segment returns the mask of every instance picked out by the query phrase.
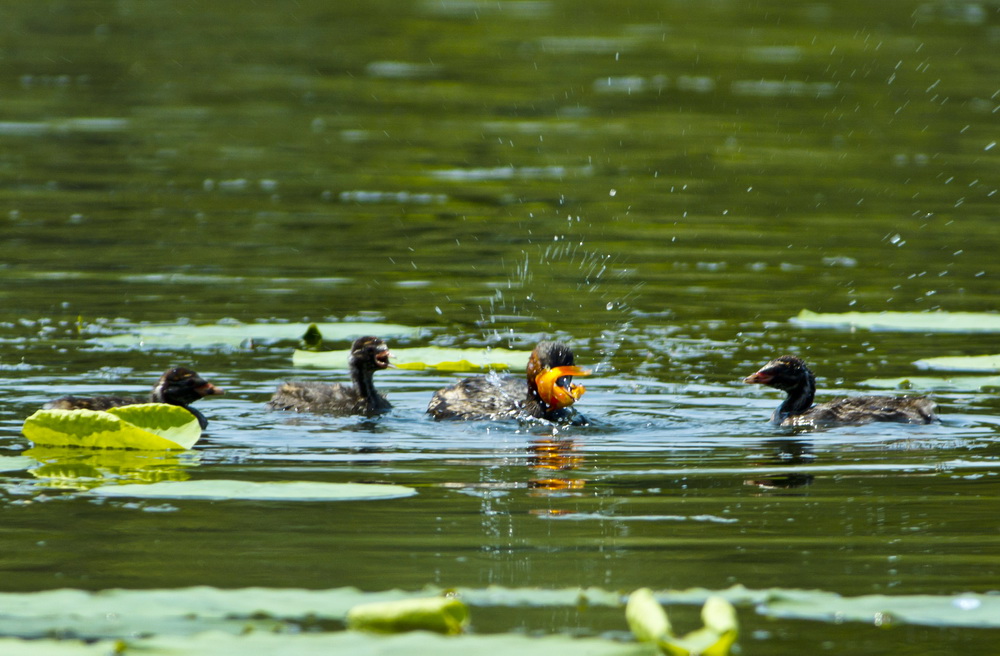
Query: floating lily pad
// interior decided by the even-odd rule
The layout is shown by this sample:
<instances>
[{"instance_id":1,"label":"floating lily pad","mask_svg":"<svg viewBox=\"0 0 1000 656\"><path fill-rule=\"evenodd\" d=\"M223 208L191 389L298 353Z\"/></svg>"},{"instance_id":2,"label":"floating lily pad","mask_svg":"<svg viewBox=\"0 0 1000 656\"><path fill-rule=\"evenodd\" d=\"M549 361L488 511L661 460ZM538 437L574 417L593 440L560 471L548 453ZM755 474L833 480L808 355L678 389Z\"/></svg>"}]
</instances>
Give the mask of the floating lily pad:
<instances>
[{"instance_id":1,"label":"floating lily pad","mask_svg":"<svg viewBox=\"0 0 1000 656\"><path fill-rule=\"evenodd\" d=\"M198 480L194 481L167 481L144 485L107 485L90 490L91 494L107 497L122 497L225 500L324 501L366 500L401 498L415 495L417 490L403 486L386 484L332 483L297 481L256 482L233 480Z\"/></svg>"},{"instance_id":2,"label":"floating lily pad","mask_svg":"<svg viewBox=\"0 0 1000 656\"><path fill-rule=\"evenodd\" d=\"M789 320L794 325L806 328L858 328L876 331L942 332L979 332L1000 332L1000 314L961 312L870 312L818 313L803 309L797 316Z\"/></svg>"},{"instance_id":3,"label":"floating lily pad","mask_svg":"<svg viewBox=\"0 0 1000 656\"><path fill-rule=\"evenodd\" d=\"M162 450L190 449L200 438L201 429L196 417L182 407L166 404L138 404L101 411L45 409L37 411L25 420L22 431L26 438L36 445L104 449L114 448L121 449Z\"/></svg>"},{"instance_id":4,"label":"floating lily pad","mask_svg":"<svg viewBox=\"0 0 1000 656\"><path fill-rule=\"evenodd\" d=\"M158 656L218 656L222 654L239 654L243 656L277 656L287 654L298 656L329 656L333 654L349 654L353 656L383 656L387 654L404 654L408 656L494 656L515 654L519 656L549 656L567 654L574 656L649 656L648 646L597 638L577 638L566 636L531 637L514 634L504 634L477 636L443 636L428 632L417 632L386 636L351 631L334 633L270 632L258 631L240 635L218 632L206 632L189 636L159 636L89 644L78 641L29 641L0 639L0 652L5 656L106 656L110 654L148 654Z\"/></svg>"},{"instance_id":5,"label":"floating lily pad","mask_svg":"<svg viewBox=\"0 0 1000 656\"><path fill-rule=\"evenodd\" d=\"M875 389L892 390L909 390L927 392L936 390L945 391L977 391L1000 388L1000 376L958 376L942 377L912 376L914 377L868 379L860 382L858 385Z\"/></svg>"},{"instance_id":6,"label":"floating lily pad","mask_svg":"<svg viewBox=\"0 0 1000 656\"><path fill-rule=\"evenodd\" d=\"M401 369L431 369L456 372L483 371L490 369L524 371L531 352L511 350L502 348L474 349L431 347L401 349L391 348L392 356L391 361L394 366ZM336 369L347 369L349 350L319 352L296 350L293 354L292 362L296 366Z\"/></svg>"},{"instance_id":7,"label":"floating lily pad","mask_svg":"<svg viewBox=\"0 0 1000 656\"><path fill-rule=\"evenodd\" d=\"M843 622L854 621L872 625L877 620L884 626L894 622L935 626L1000 628L1000 596L975 594L943 595L868 595L856 597L843 597L833 592L783 590L773 595L766 604L758 608L758 612L769 617Z\"/></svg>"},{"instance_id":8,"label":"floating lily pad","mask_svg":"<svg viewBox=\"0 0 1000 656\"><path fill-rule=\"evenodd\" d=\"M95 337L88 342L105 347L192 349L229 347L234 348L257 343L264 344L282 341L299 341L313 324L321 332L324 339L348 341L364 335L375 335L383 338L411 336L421 333L420 328L387 323L370 322L314 323L236 323L199 325L153 324L138 325L127 334Z\"/></svg>"},{"instance_id":9,"label":"floating lily pad","mask_svg":"<svg viewBox=\"0 0 1000 656\"><path fill-rule=\"evenodd\" d=\"M96 592L68 589L57 589L34 592L0 592L0 635L39 637L55 634L69 634L91 639L174 632L190 633L221 629L244 633L246 620L251 617L301 621L310 617L344 621L349 611L360 604L420 599L431 595L442 597L445 590L432 586L416 591L389 590L367 593L351 587L318 590L286 588L251 588L227 589L199 586L185 588L146 590L113 589ZM492 586L484 588L461 588L449 590L470 606L521 608L620 606L621 598L619 592L593 588L509 588ZM132 485L121 487L140 488L151 486ZM689 603L701 603L698 598Z\"/></svg>"},{"instance_id":10,"label":"floating lily pad","mask_svg":"<svg viewBox=\"0 0 1000 656\"><path fill-rule=\"evenodd\" d=\"M1000 354L995 355L967 356L936 357L917 360L913 364L920 369L942 371L987 372L1000 372Z\"/></svg>"},{"instance_id":11,"label":"floating lily pad","mask_svg":"<svg viewBox=\"0 0 1000 656\"><path fill-rule=\"evenodd\" d=\"M386 637L348 630L329 633L296 632L291 624L286 631L252 630L320 619L342 621L357 604L441 595L443 591L434 587L412 592L397 590L366 592L347 587L319 590L250 587L231 590L202 586L172 589L92 591L57 589L34 592L0 592L0 635L31 639L0 638L0 654L33 656L111 654L118 639L127 653L154 653L160 656L195 656L237 653L246 656L293 653L297 656L339 654L489 655L548 656L555 654L626 656L651 654L651 645L596 639L578 639L563 635L534 638L514 633L480 636L441 636L422 631ZM766 617L837 623L858 622L871 626L876 618L926 626L1000 628L1000 596L990 594L841 596L834 593L773 588L756 590L736 586L718 592L702 589L658 592L657 598L669 604L701 605L704 628L722 635L735 620L731 606L708 600L717 596L745 606ZM593 588L546 589L489 587L459 589L452 591L473 609L543 607L581 608L591 606L620 607L622 597L615 591ZM83 640L50 641L51 635L73 635ZM88 650L99 643L102 650Z\"/></svg>"}]
</instances>

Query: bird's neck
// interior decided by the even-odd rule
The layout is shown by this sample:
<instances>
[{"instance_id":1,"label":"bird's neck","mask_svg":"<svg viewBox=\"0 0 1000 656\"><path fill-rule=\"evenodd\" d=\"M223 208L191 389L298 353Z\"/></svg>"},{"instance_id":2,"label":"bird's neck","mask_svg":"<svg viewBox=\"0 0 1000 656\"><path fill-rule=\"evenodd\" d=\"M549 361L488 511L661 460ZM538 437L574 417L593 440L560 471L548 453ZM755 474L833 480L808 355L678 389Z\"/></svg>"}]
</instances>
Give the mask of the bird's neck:
<instances>
[{"instance_id":1,"label":"bird's neck","mask_svg":"<svg viewBox=\"0 0 1000 656\"><path fill-rule=\"evenodd\" d=\"M383 397L376 391L373 380L374 371L370 369L363 369L359 367L354 367L351 372L354 388L358 396L365 401L366 405L371 408L380 407L384 401Z\"/></svg>"},{"instance_id":2,"label":"bird's neck","mask_svg":"<svg viewBox=\"0 0 1000 656\"><path fill-rule=\"evenodd\" d=\"M774 422L779 423L788 417L799 415L805 412L813 405L815 393L815 376L809 371L801 384L787 392L787 396L785 400L772 416Z\"/></svg>"},{"instance_id":3,"label":"bird's neck","mask_svg":"<svg viewBox=\"0 0 1000 656\"><path fill-rule=\"evenodd\" d=\"M524 406L524 410L527 415L539 418L545 418L549 412L549 407L542 399L535 382L531 374L534 372L529 372L527 386L527 393Z\"/></svg>"}]
</instances>

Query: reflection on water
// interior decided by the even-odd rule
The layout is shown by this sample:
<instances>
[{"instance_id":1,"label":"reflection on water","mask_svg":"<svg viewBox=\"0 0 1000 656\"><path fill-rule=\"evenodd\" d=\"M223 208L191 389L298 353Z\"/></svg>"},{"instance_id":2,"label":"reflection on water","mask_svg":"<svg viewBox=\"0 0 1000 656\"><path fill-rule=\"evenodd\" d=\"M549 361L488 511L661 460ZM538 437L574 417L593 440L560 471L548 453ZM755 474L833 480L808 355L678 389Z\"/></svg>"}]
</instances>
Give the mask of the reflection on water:
<instances>
[{"instance_id":1,"label":"reflection on water","mask_svg":"<svg viewBox=\"0 0 1000 656\"><path fill-rule=\"evenodd\" d=\"M112 482L119 483L148 483L189 480L192 469L198 466L200 459L198 453L148 452L113 449L100 450L44 447L35 447L25 450L22 455L35 459L39 465L28 469L29 473L51 487L85 490Z\"/></svg>"},{"instance_id":2,"label":"reflection on water","mask_svg":"<svg viewBox=\"0 0 1000 656\"><path fill-rule=\"evenodd\" d=\"M577 451L576 444L573 439L552 439L540 438L532 441L528 448L529 454L528 465L538 477L529 479L528 484L530 488L538 490L559 491L582 490L585 485L585 480L571 477L571 472L584 463L585 458Z\"/></svg>"},{"instance_id":3,"label":"reflection on water","mask_svg":"<svg viewBox=\"0 0 1000 656\"><path fill-rule=\"evenodd\" d=\"M229 1L187 5L81 0L54 13L46 3L12 3L5 15L3 115L0 119L0 300L0 448L15 457L28 447L19 432L24 418L53 397L107 385L109 370L146 380L174 364L190 365L227 389L195 454L170 462L133 454L37 454L35 461L2 460L3 578L8 590L151 588L193 585L420 590L426 585L628 589L802 587L846 595L991 593L999 402L993 389L943 388L935 393L945 423L926 427L868 426L788 434L767 423L776 399L739 384L746 371L777 353L794 352L816 363L829 397L859 392L863 381L912 377L919 358L996 353L996 334L808 329L787 322L801 311L995 311L997 156L996 20L984 3L746 3L505 1L297 2L293 12ZM181 336L201 325L307 323L377 321L422 329L393 339L393 346L528 346L543 338L565 340L594 375L579 408L593 424L582 428L432 421L424 415L431 393L455 381L441 372L391 370L379 378L395 409L377 420L266 414L262 405L282 379L333 380L343 372L293 368L290 357L302 331L211 345ZM176 477L265 481L389 482L418 489L412 498L356 504L171 500L170 526L147 502L90 501L77 491L102 481L136 482ZM819 643L846 651L990 651L992 631L888 632L757 616L741 609L743 654L811 653ZM570 626L585 634L625 631L620 617L598 619L580 610L538 629ZM114 345L113 338L137 326L169 326L178 339ZM525 626L516 616L489 626L505 632ZM180 553L186 566L164 569Z\"/></svg>"},{"instance_id":4,"label":"reflection on water","mask_svg":"<svg viewBox=\"0 0 1000 656\"><path fill-rule=\"evenodd\" d=\"M795 471L795 465L814 462L815 457L808 441L796 439L782 439L766 442L764 446L774 450L773 454L758 461L757 465L773 470L776 465L790 470L786 473L772 473L766 477L747 479L744 484L758 487L764 490L787 490L811 485L815 478L813 474Z\"/></svg>"}]
</instances>

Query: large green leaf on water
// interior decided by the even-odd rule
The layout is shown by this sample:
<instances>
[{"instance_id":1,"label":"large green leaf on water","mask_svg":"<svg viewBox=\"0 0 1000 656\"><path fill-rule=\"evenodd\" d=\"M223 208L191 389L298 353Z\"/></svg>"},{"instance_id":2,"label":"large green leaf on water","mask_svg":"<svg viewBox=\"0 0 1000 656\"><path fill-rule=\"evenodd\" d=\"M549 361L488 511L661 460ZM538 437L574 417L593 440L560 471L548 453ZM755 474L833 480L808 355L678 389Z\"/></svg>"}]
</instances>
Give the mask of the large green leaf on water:
<instances>
[{"instance_id":1,"label":"large green leaf on water","mask_svg":"<svg viewBox=\"0 0 1000 656\"><path fill-rule=\"evenodd\" d=\"M965 356L954 356L936 357L917 360L913 364L920 369L942 371L987 372L1000 372L1000 354L995 355Z\"/></svg>"},{"instance_id":2,"label":"large green leaf on water","mask_svg":"<svg viewBox=\"0 0 1000 656\"><path fill-rule=\"evenodd\" d=\"M990 389L1000 389L1000 376L958 376L938 377L912 376L902 378L868 379L860 382L858 385L875 389L890 390L908 390L921 392L940 391L980 391Z\"/></svg>"},{"instance_id":3,"label":"large green leaf on water","mask_svg":"<svg viewBox=\"0 0 1000 656\"><path fill-rule=\"evenodd\" d=\"M432 369L457 372L482 371L493 369L524 371L531 352L511 350L502 348L474 349L432 347L427 347L400 349L392 348L392 364L399 369ZM292 362L296 366L341 369L347 368L349 350L319 352L296 350L293 354Z\"/></svg>"},{"instance_id":4,"label":"large green leaf on water","mask_svg":"<svg viewBox=\"0 0 1000 656\"><path fill-rule=\"evenodd\" d=\"M415 495L417 490L403 486L386 484L333 483L294 481L256 482L235 480L197 480L193 481L166 481L144 485L111 485L90 489L90 494L109 497L229 500L312 501L335 501L392 499Z\"/></svg>"},{"instance_id":5,"label":"large green leaf on water","mask_svg":"<svg viewBox=\"0 0 1000 656\"><path fill-rule=\"evenodd\" d=\"M200 439L201 429L196 417L183 408L167 404L140 404L101 411L81 410L39 410L25 420L21 432L35 445L105 449L173 450L190 448Z\"/></svg>"},{"instance_id":6,"label":"large green leaf on water","mask_svg":"<svg viewBox=\"0 0 1000 656\"><path fill-rule=\"evenodd\" d=\"M253 344L286 341L298 342L313 324L299 323L227 323L223 324L189 325L183 324L147 324L135 326L131 331L125 334L95 337L88 341L97 345L110 347L191 349L229 347L236 348ZM403 325L375 322L315 323L325 340L349 341L365 335L373 335L385 338L418 335L422 329Z\"/></svg>"},{"instance_id":7,"label":"large green leaf on water","mask_svg":"<svg viewBox=\"0 0 1000 656\"><path fill-rule=\"evenodd\" d=\"M789 320L794 325L806 328L838 328L853 329L858 328L876 331L942 332L1000 332L1000 314L984 313L934 311L930 312L868 312L818 313L803 309L797 316Z\"/></svg>"},{"instance_id":8,"label":"large green leaf on water","mask_svg":"<svg viewBox=\"0 0 1000 656\"><path fill-rule=\"evenodd\" d=\"M424 630L449 635L461 634L469 622L469 611L467 606L455 597L435 597L366 603L354 607L347 613L347 624L350 629L382 633L396 633L419 630Z\"/></svg>"},{"instance_id":9,"label":"large green leaf on water","mask_svg":"<svg viewBox=\"0 0 1000 656\"><path fill-rule=\"evenodd\" d=\"M151 403L130 405L107 409L108 413L116 416L129 423L177 444L186 449L192 448L200 438L201 430L198 420L193 414L181 407L162 403Z\"/></svg>"}]
</instances>

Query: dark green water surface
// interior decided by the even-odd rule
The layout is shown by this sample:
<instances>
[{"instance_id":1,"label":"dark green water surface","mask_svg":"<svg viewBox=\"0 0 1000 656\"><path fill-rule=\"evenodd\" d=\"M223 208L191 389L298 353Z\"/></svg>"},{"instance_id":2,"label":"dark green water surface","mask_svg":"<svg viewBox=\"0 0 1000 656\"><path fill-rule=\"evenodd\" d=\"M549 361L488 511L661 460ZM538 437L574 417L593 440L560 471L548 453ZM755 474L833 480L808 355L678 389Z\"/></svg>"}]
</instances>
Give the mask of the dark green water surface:
<instances>
[{"instance_id":1,"label":"dark green water surface","mask_svg":"<svg viewBox=\"0 0 1000 656\"><path fill-rule=\"evenodd\" d=\"M21 469L0 474L0 591L217 588L419 590L426 587L653 590L793 590L945 600L968 592L988 601L1000 591L1000 406L995 387L932 390L945 420L941 425L852 427L794 434L766 423L780 396L739 382L772 356L795 351L815 366L823 398L866 391L863 380L921 375L912 361L935 356L998 353L997 333L805 329L787 321L801 311L996 312L1000 190L1000 9L995 2L748 2L497 0L230 2L10 1L0 11L0 443L5 457L28 449L20 424L48 399L70 393L143 393L167 366L186 363L228 392L198 405L212 423L196 450L153 467L168 478L384 483L414 487L412 498L361 502L97 500L83 493L90 483ZM293 367L294 340L119 346L95 340L142 326L340 321L386 321L423 329L390 346L530 347L541 338L565 339L594 374L579 405L594 423L580 429L493 423L434 423L423 414L432 392L455 379L450 373L390 369L376 379L395 407L378 420L269 414L263 405L278 382L292 378L343 381L346 372ZM948 613L936 621L892 622L838 616L776 617L738 598L741 654L994 654L1000 617L979 624ZM628 641L622 608L531 607L473 608L475 634L571 635ZM693 625L697 607L680 601L672 612ZM5 638L45 636L0 624ZM106 482L133 480L106 466Z\"/></svg>"}]
</instances>

